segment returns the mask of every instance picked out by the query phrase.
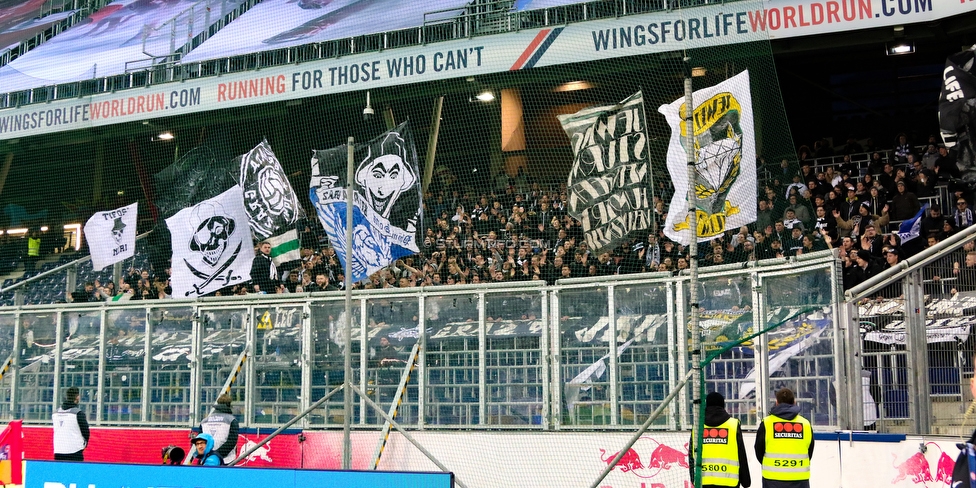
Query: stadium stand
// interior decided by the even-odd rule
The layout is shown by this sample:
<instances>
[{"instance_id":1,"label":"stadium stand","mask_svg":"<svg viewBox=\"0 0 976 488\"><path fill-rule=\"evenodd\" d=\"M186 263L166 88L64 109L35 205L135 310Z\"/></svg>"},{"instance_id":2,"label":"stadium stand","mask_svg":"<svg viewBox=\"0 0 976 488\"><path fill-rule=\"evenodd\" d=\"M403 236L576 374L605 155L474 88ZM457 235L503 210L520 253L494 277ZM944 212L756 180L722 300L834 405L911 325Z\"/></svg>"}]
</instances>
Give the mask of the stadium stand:
<instances>
[{"instance_id":1,"label":"stadium stand","mask_svg":"<svg viewBox=\"0 0 976 488\"><path fill-rule=\"evenodd\" d=\"M133 427L183 431L207 413L230 377L235 412L244 428L261 433L290 421L347 379L412 430L442 432L625 433L644 422L692 367L687 320L694 285L705 351L714 351L772 324L779 327L723 353L704 368L705 388L724 394L728 411L751 430L759 423L771 391L788 385L818 432L874 430L883 433L960 434L971 374L976 303L976 240L971 212L976 196L936 137L932 104L906 105L929 121L903 120L905 133L870 127L842 138L828 126L804 131L796 143L782 139L786 157L770 142L757 155L757 221L698 245L699 282L689 281L689 249L657 232L638 235L597 254L584 242L581 221L569 215L563 160L571 157L555 116L574 112L599 100L616 102L632 85L558 91L595 73L622 79L647 75L624 67L639 58L651 72L672 69L673 57L641 57L440 80L371 90L378 117L361 123L365 90L291 99L15 138L0 132L1 203L22 205L23 220L0 215L0 359L10 358L11 376L0 376L0 417L46 426L65 387L81 387L82 405L95 427ZM122 97L138 98L138 87L244 72L264 77L264 68L295 65L299 76L323 60L452 40L511 35L541 27L513 57L523 61L567 26L717 2L502 0L418 2L320 1L136 2L113 3L0 70L1 104L7 110L119 90ZM204 173L202 152L230 161L260 133L274 144L291 185L304 194L309 178L309 149L338 145L350 134L373 138L378 126L395 127L395 115L426 135L454 116L462 122L446 125L424 194L421 249L353 286L352 344L344 344L343 267L313 209L297 224L300 258L278 266L270 288L247 282L229 284L194 301L173 295L170 254L159 250L171 232L160 225L164 185L151 178L182 161ZM79 230L62 225L139 200L138 230L151 233L136 243L134 257L96 272ZM345 420L372 434L385 422L360 399L350 415L338 395L311 412L300 428L333 433ZM483 88L511 98L504 85L546 103L520 103L517 125L549 120L522 131L522 147L502 149L514 132L497 107L474 98ZM690 392L683 392L651 426L654 435L691 428ZM83 50L100 48L84 38L100 24L121 31L94 73ZM64 79L3 77L49 55L64 62ZM658 178L652 195L655 229L662 229L676 190L670 178ZM445 115L429 113L430 99L444 93L455 101ZM647 468L667 472L666 462L641 451ZM586 447L604 467L613 451ZM25 171L20 159L57 161ZM42 238L40 254L32 254L28 235ZM352 354L352 378L343 370L344 351ZM217 183L190 178L173 186ZM158 136L171 128L180 137L166 141ZM931 82L940 68L918 76ZM920 211L916 236L909 225Z\"/></svg>"}]
</instances>

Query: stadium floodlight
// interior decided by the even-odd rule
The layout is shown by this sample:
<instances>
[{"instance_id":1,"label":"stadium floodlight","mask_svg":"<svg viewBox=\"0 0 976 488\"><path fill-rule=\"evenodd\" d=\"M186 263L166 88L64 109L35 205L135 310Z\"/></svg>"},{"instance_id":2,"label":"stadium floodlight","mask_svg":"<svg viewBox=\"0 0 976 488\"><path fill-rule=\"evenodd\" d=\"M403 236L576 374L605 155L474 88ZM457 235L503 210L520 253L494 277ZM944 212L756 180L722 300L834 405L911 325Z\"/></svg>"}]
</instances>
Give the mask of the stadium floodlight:
<instances>
[{"instance_id":1,"label":"stadium floodlight","mask_svg":"<svg viewBox=\"0 0 976 488\"><path fill-rule=\"evenodd\" d=\"M913 43L909 42L902 42L895 44L886 44L886 51L887 55L892 56L899 55L910 54L915 52L915 47Z\"/></svg>"},{"instance_id":2,"label":"stadium floodlight","mask_svg":"<svg viewBox=\"0 0 976 488\"><path fill-rule=\"evenodd\" d=\"M490 102L495 99L495 95L491 91L487 90L478 94L475 98L480 101L485 102Z\"/></svg>"}]
</instances>

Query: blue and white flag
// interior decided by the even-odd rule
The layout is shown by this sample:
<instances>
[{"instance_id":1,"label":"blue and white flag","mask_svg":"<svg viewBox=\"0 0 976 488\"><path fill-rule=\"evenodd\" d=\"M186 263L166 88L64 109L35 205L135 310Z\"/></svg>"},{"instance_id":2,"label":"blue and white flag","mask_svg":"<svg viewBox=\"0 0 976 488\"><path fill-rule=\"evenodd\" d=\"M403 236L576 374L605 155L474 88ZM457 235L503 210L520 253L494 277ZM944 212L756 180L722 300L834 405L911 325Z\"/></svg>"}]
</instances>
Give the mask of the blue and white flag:
<instances>
[{"instance_id":1,"label":"blue and white flag","mask_svg":"<svg viewBox=\"0 0 976 488\"><path fill-rule=\"evenodd\" d=\"M898 234L902 244L915 238L920 235L920 230L921 220L928 208L928 204L924 204L915 216L902 222L899 227Z\"/></svg>"},{"instance_id":2,"label":"blue and white flag","mask_svg":"<svg viewBox=\"0 0 976 488\"><path fill-rule=\"evenodd\" d=\"M354 192L352 282L358 282L402 257L419 252L417 238L422 220L421 176L418 167L416 150L407 123L405 122L395 129L388 131L366 144L356 145L354 154L355 168L353 182L346 182L347 149L345 145L327 150L314 151L312 159L312 176L310 184L310 199L341 264L345 266L346 191L350 189Z\"/></svg>"}]
</instances>

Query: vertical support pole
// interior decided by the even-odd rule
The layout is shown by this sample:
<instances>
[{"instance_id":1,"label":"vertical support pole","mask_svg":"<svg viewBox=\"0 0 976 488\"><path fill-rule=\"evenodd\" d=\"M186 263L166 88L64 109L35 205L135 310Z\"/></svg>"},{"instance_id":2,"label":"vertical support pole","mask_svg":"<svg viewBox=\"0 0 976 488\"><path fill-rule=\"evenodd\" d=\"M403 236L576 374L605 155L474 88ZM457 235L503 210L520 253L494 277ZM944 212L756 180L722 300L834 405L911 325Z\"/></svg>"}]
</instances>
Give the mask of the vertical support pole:
<instances>
[{"instance_id":1,"label":"vertical support pole","mask_svg":"<svg viewBox=\"0 0 976 488\"><path fill-rule=\"evenodd\" d=\"M435 158L441 118L444 96L440 96L435 101L430 133L428 141L423 180L422 181L422 192L426 193L430 183L432 176Z\"/></svg>"},{"instance_id":2,"label":"vertical support pole","mask_svg":"<svg viewBox=\"0 0 976 488\"><path fill-rule=\"evenodd\" d=\"M343 337L344 351L344 385L343 444L342 469L347 470L351 469L351 441L352 393L351 383L352 373L352 346L351 342L352 330L352 268L351 264L353 256L353 238L352 225L354 214L354 157L355 149L353 137L349 137L347 141L346 207L345 232L344 289L345 297L345 321Z\"/></svg>"},{"instance_id":3,"label":"vertical support pole","mask_svg":"<svg viewBox=\"0 0 976 488\"><path fill-rule=\"evenodd\" d=\"M755 382L757 426L759 421L767 415L767 411L772 400L769 396L771 389L769 378L769 348L766 334L756 337L757 353L754 357L754 366L756 371ZM756 273L752 274L753 285L753 309L761 312L754 315L754 330L763 330L766 326L764 319L766 312L765 298L761 292L762 288L762 275Z\"/></svg>"},{"instance_id":4,"label":"vertical support pole","mask_svg":"<svg viewBox=\"0 0 976 488\"><path fill-rule=\"evenodd\" d=\"M100 324L98 349L99 353L99 359L97 368L97 397L96 406L97 410L94 416L95 424L102 424L106 420L103 415L104 409L105 386L106 366L107 356L106 352L107 314L105 308L101 308L99 312L99 320Z\"/></svg>"},{"instance_id":5,"label":"vertical support pole","mask_svg":"<svg viewBox=\"0 0 976 488\"><path fill-rule=\"evenodd\" d=\"M687 200L691 233L691 239L689 247L691 280L690 285L690 320L691 342L690 346L693 362L692 366L696 371L692 378L693 392L693 404L701 407L693 409L693 431L699 430L699 420L704 409L702 398L701 368L700 363L702 359L700 344L698 289L698 259L697 200L696 189L697 172L695 167L697 160L695 152L693 118L694 111L692 78L690 57L685 56L684 60L685 78L684 82L685 98L683 117L685 132L684 142L686 157L688 181L688 193ZM700 467L696 467L695 485L700 487L701 479L700 471L701 449L700 442L695 441L695 447L697 451L695 458Z\"/></svg>"},{"instance_id":6,"label":"vertical support pole","mask_svg":"<svg viewBox=\"0 0 976 488\"><path fill-rule=\"evenodd\" d=\"M611 425L618 425L618 413L619 377L617 348L618 349L616 312L615 299L615 287L611 285L607 287L609 334L608 342L609 350L609 371L608 378L610 383L609 387L611 419Z\"/></svg>"},{"instance_id":7,"label":"vertical support pole","mask_svg":"<svg viewBox=\"0 0 976 488\"><path fill-rule=\"evenodd\" d=\"M553 402L550 409L547 413L550 417L552 425L558 430L562 426L563 391L561 377L561 363L560 359L561 349L561 342L559 336L560 327L559 290L557 289L552 294L551 311L551 326L548 332L551 346L543 352L552 355L549 362L551 366L551 374L549 377L553 394Z\"/></svg>"},{"instance_id":8,"label":"vertical support pole","mask_svg":"<svg viewBox=\"0 0 976 488\"><path fill-rule=\"evenodd\" d=\"M360 348L361 352L359 360L360 374L359 373L358 383L360 390L365 391L368 383L369 367L369 359L367 354L369 337L368 334L368 304L366 300L357 301L359 318ZM368 405L364 399L360 397L359 406L359 424L365 425L367 421Z\"/></svg>"},{"instance_id":9,"label":"vertical support pole","mask_svg":"<svg viewBox=\"0 0 976 488\"><path fill-rule=\"evenodd\" d=\"M118 285L122 279L123 267L123 263L124 262L120 261L113 264L113 280L116 285ZM134 265L134 258L133 260L132 260Z\"/></svg>"},{"instance_id":10,"label":"vertical support pole","mask_svg":"<svg viewBox=\"0 0 976 488\"><path fill-rule=\"evenodd\" d=\"M903 293L905 297L905 322L910 406L914 424L915 434L920 435L930 434L931 424L931 411L927 346L927 340L925 326L925 313L921 271L916 270L909 273L903 281Z\"/></svg>"},{"instance_id":11,"label":"vertical support pole","mask_svg":"<svg viewBox=\"0 0 976 488\"><path fill-rule=\"evenodd\" d=\"M77 265L69 267L66 271L66 284L65 297L71 297L71 293L76 290L77 286L77 274L78 272ZM80 239L80 235L75 237Z\"/></svg>"},{"instance_id":12,"label":"vertical support pole","mask_svg":"<svg viewBox=\"0 0 976 488\"><path fill-rule=\"evenodd\" d=\"M145 351L143 365L144 370L142 390L141 411L141 418L142 422L148 422L150 419L150 386L152 383L152 372L151 374L152 360L151 337L153 329L152 314L152 309L147 307L146 312L144 345Z\"/></svg>"},{"instance_id":13,"label":"vertical support pole","mask_svg":"<svg viewBox=\"0 0 976 488\"><path fill-rule=\"evenodd\" d=\"M63 368L62 354L63 350L64 327L63 325L65 313L59 310L56 314L56 339L53 376L53 385L52 408L56 411L58 407L58 402L62 395L62 391L61 372Z\"/></svg>"},{"instance_id":14,"label":"vertical support pole","mask_svg":"<svg viewBox=\"0 0 976 488\"><path fill-rule=\"evenodd\" d=\"M848 402L843 406L846 411L839 412L838 424L843 428L853 430L860 430L864 428L863 388L861 380L861 373L863 366L859 317L855 304L838 301L835 295L834 303L838 303L838 322L842 328L837 336L837 343L846 343L847 347L838 351L842 356L846 371L838 379L846 384ZM842 388L837 388L837 392L846 391Z\"/></svg>"},{"instance_id":15,"label":"vertical support pole","mask_svg":"<svg viewBox=\"0 0 976 488\"><path fill-rule=\"evenodd\" d=\"M680 308L676 309L676 300L675 296L676 292L675 282L670 281L662 285L666 287L667 333L668 343L672 345L679 344L677 331L680 330L677 326L676 313ZM668 347L668 389L670 390L675 388L680 376L678 368L676 353L680 351L680 347ZM681 430L679 422L678 409L672 407L668 409L668 420L667 424L670 429ZM678 405L684 404L679 400Z\"/></svg>"},{"instance_id":16,"label":"vertical support pole","mask_svg":"<svg viewBox=\"0 0 976 488\"><path fill-rule=\"evenodd\" d=\"M313 374L312 370L314 365L315 349L314 334L312 329L313 325L311 314L310 302L306 302L303 306L302 313L302 328L301 332L302 338L301 367L301 390L300 407L302 412L307 411L311 404ZM302 428L306 428L311 427L307 416L303 418Z\"/></svg>"},{"instance_id":17,"label":"vertical support pole","mask_svg":"<svg viewBox=\"0 0 976 488\"><path fill-rule=\"evenodd\" d=\"M478 424L484 425L489 424L488 419L489 415L487 401L488 392L487 383L487 354L486 313L485 294L481 292L477 294L478 302L478 376L479 408L480 412Z\"/></svg>"},{"instance_id":18,"label":"vertical support pole","mask_svg":"<svg viewBox=\"0 0 976 488\"><path fill-rule=\"evenodd\" d=\"M675 314L675 328L677 336L678 353L677 358L678 378L683 377L693 366L689 363L690 351L688 322L686 322L688 308L686 299L687 295L686 288L688 283L684 280L678 281L674 282ZM689 400L690 388L683 388L680 393L678 405L679 411L679 430L690 429L688 407L692 404Z\"/></svg>"},{"instance_id":19,"label":"vertical support pole","mask_svg":"<svg viewBox=\"0 0 976 488\"><path fill-rule=\"evenodd\" d=\"M427 394L426 355L426 326L425 295L422 291L418 298L418 341L420 344L420 355L417 366L418 372L417 384L418 388L418 428L422 430L425 424L426 398Z\"/></svg>"},{"instance_id":20,"label":"vertical support pole","mask_svg":"<svg viewBox=\"0 0 976 488\"><path fill-rule=\"evenodd\" d=\"M204 326L206 319L203 312L200 308L196 308L194 312L194 317L192 335L191 359L189 363L190 371L190 411L188 417L188 421L192 428L194 420L200 416L201 393L202 383L202 363L201 359L202 339Z\"/></svg>"},{"instance_id":21,"label":"vertical support pole","mask_svg":"<svg viewBox=\"0 0 976 488\"><path fill-rule=\"evenodd\" d=\"M550 365L551 360L550 351L549 331L550 319L554 314L550 314L549 292L545 290L540 291L542 311L540 317L542 321L542 327L540 341L540 353L542 386L542 398L543 400L541 416L542 417L541 426L543 430L548 430L550 425L548 412L550 412L551 404L551 393L550 382L545 379L551 378Z\"/></svg>"},{"instance_id":22,"label":"vertical support pole","mask_svg":"<svg viewBox=\"0 0 976 488\"><path fill-rule=\"evenodd\" d=\"M244 389L245 393L244 412L245 421L241 424L247 426L251 425L255 416L255 407L257 376L256 364L257 364L257 342L256 333L258 320L255 320L255 307L252 306L247 308L247 313L244 320L245 333L247 338L245 346L248 356L243 369L239 374L243 374L245 379ZM273 314L273 309L269 305L268 312ZM230 388L227 388L227 393L230 394ZM217 397L224 392L221 390Z\"/></svg>"},{"instance_id":23,"label":"vertical support pole","mask_svg":"<svg viewBox=\"0 0 976 488\"><path fill-rule=\"evenodd\" d=\"M10 406L12 419L18 419L23 417L19 413L18 402L19 404L19 382L21 359L23 353L22 346L22 330L23 315L18 311L15 316L14 343L15 345L13 353L13 363L11 367L10 379L11 383L11 395Z\"/></svg>"},{"instance_id":24,"label":"vertical support pole","mask_svg":"<svg viewBox=\"0 0 976 488\"><path fill-rule=\"evenodd\" d=\"M8 175L11 168L14 155L13 153L8 153L3 165L0 169L0 193L2 193Z\"/></svg>"}]
</instances>

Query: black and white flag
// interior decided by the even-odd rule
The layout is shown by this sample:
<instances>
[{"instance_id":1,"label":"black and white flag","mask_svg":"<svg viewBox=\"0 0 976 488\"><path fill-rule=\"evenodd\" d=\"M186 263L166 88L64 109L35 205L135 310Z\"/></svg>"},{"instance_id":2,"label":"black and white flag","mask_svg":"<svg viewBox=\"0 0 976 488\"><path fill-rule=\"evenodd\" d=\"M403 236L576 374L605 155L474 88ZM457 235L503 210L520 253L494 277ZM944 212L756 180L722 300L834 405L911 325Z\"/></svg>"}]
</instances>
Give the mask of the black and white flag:
<instances>
[{"instance_id":1,"label":"black and white flag","mask_svg":"<svg viewBox=\"0 0 976 488\"><path fill-rule=\"evenodd\" d=\"M239 157L240 163L239 181L243 191L245 207L250 220L250 228L257 240L264 240L281 232L304 217L304 212L292 187L280 163L267 141L263 141L250 151Z\"/></svg>"},{"instance_id":2,"label":"black and white flag","mask_svg":"<svg viewBox=\"0 0 976 488\"><path fill-rule=\"evenodd\" d=\"M249 281L254 252L242 188L235 185L224 193L178 212L166 220L172 239L172 280L173 296L178 298L202 296L224 287Z\"/></svg>"},{"instance_id":3,"label":"black and white flag","mask_svg":"<svg viewBox=\"0 0 976 488\"><path fill-rule=\"evenodd\" d=\"M133 204L110 211L97 212L85 224L84 233L89 245L93 269L98 271L134 255L138 208L138 202Z\"/></svg>"},{"instance_id":4,"label":"black and white flag","mask_svg":"<svg viewBox=\"0 0 976 488\"><path fill-rule=\"evenodd\" d=\"M574 158L567 184L568 198L568 214L581 221L584 240L593 251L615 247L634 233L651 229L654 218L652 202L648 193L650 164L646 132L644 125L645 117L642 93L638 92L616 105L591 107L572 114L559 116L560 123L570 139Z\"/></svg>"}]
</instances>

